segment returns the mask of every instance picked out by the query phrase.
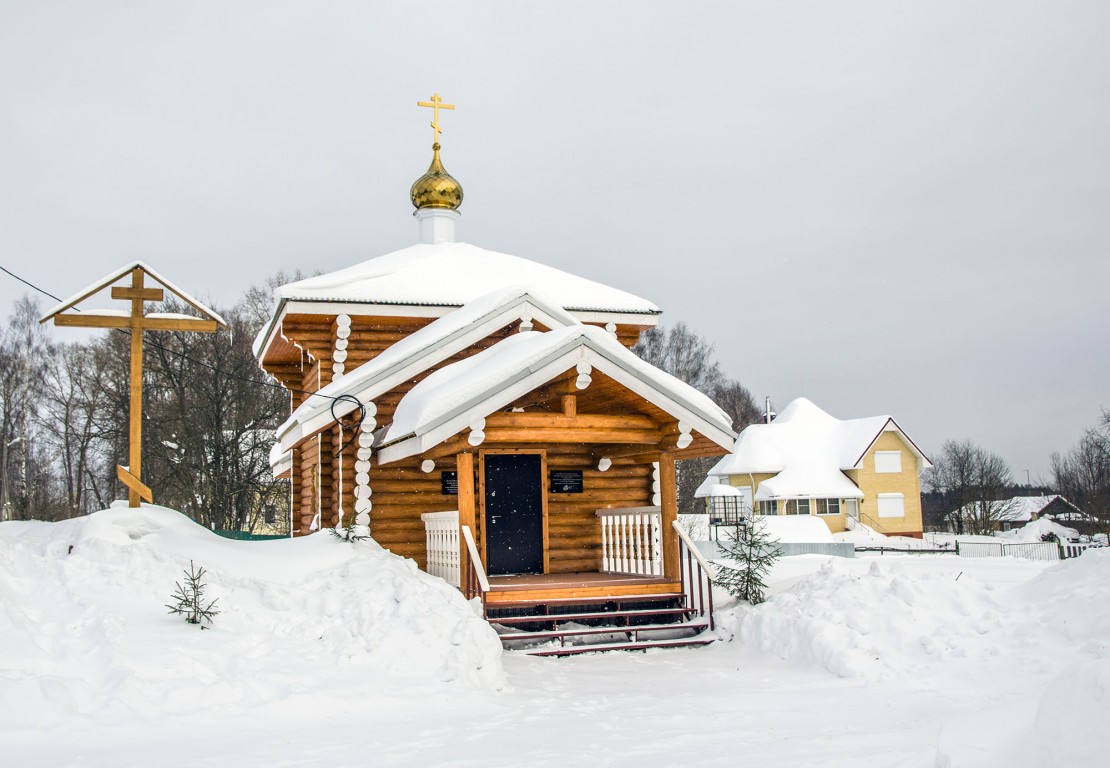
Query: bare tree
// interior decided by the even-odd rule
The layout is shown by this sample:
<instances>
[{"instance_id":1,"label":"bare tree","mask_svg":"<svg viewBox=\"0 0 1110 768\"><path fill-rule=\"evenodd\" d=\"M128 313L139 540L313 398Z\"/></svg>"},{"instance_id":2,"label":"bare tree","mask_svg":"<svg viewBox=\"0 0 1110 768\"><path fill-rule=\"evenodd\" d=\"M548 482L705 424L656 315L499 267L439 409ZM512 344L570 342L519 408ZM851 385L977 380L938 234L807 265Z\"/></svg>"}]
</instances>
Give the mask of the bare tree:
<instances>
[{"instance_id":1,"label":"bare tree","mask_svg":"<svg viewBox=\"0 0 1110 768\"><path fill-rule=\"evenodd\" d=\"M944 443L932 469L926 471L923 476L926 485L931 491L942 494L947 501L948 515L959 533L986 535L998 529L1002 523L1012 518L1016 505L1009 493L1013 484L1011 471L1005 461L997 455L987 451L968 440L958 441L949 440Z\"/></svg>"},{"instance_id":2,"label":"bare tree","mask_svg":"<svg viewBox=\"0 0 1110 768\"><path fill-rule=\"evenodd\" d=\"M681 322L670 328L659 326L646 331L632 351L646 361L684 381L710 397L732 417L734 429L738 431L759 419L759 410L750 392L740 383L725 377L713 355L714 346ZM700 503L694 497L695 492L718 459L711 457L682 460L676 463L676 481L679 513L686 514L701 512Z\"/></svg>"},{"instance_id":3,"label":"bare tree","mask_svg":"<svg viewBox=\"0 0 1110 768\"><path fill-rule=\"evenodd\" d=\"M57 486L51 471L51 454L44 439L40 415L44 394L43 388L44 370L53 353L52 346L44 328L38 323L39 305L24 296L17 303L0 338L0 465L0 505L4 506L3 514L14 519L54 519L57 515Z\"/></svg>"},{"instance_id":4,"label":"bare tree","mask_svg":"<svg viewBox=\"0 0 1110 768\"><path fill-rule=\"evenodd\" d=\"M275 429L286 413L288 398L258 366L251 349L254 327L243 305L222 313L231 326L230 333L205 334L167 333L150 343L150 382L144 438L147 462L144 468L162 502L175 507L205 525L222 529L250 531L260 524L266 507L287 508L287 484L274 481L268 460Z\"/></svg>"},{"instance_id":5,"label":"bare tree","mask_svg":"<svg viewBox=\"0 0 1110 768\"><path fill-rule=\"evenodd\" d=\"M1066 454L1053 453L1052 464L1054 483L1057 490L1081 510L1095 520L1097 529L1110 539L1110 412L1103 412L1100 423L1094 427L1086 430L1075 447Z\"/></svg>"},{"instance_id":6,"label":"bare tree","mask_svg":"<svg viewBox=\"0 0 1110 768\"><path fill-rule=\"evenodd\" d=\"M100 448L102 421L108 402L107 392L101 384L104 356L98 355L93 345L69 344L60 348L47 367L43 426L58 467L65 503L65 518L85 514L102 505L93 481L96 475L103 472L103 452Z\"/></svg>"}]
</instances>

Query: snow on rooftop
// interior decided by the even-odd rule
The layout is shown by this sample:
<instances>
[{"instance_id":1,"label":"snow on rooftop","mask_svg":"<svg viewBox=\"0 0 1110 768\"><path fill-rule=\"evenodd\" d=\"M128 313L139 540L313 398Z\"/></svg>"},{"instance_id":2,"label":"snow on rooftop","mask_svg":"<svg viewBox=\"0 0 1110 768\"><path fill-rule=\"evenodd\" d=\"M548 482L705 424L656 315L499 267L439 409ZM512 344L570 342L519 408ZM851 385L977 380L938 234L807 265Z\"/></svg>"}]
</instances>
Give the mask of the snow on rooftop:
<instances>
[{"instance_id":1,"label":"snow on rooftop","mask_svg":"<svg viewBox=\"0 0 1110 768\"><path fill-rule=\"evenodd\" d=\"M168 280L142 261L134 261L120 268L107 276L77 292L48 311L43 317L43 321L65 310L114 283L136 268L140 268L157 282L210 319L216 320L220 325L227 327L227 323L220 315ZM95 310L95 314L106 315L114 310ZM193 319L192 315L182 315L179 317ZM130 316L128 311L124 316Z\"/></svg>"},{"instance_id":2,"label":"snow on rooftop","mask_svg":"<svg viewBox=\"0 0 1110 768\"><path fill-rule=\"evenodd\" d=\"M730 455L723 458L709 473L716 476L738 474L775 473L775 477L761 482L755 500L822 497L863 498L862 491L841 472L856 467L863 454L884 429L898 426L887 415L849 420L836 419L804 397L791 402L771 424L757 424L747 427L739 436Z\"/></svg>"},{"instance_id":3,"label":"snow on rooftop","mask_svg":"<svg viewBox=\"0 0 1110 768\"><path fill-rule=\"evenodd\" d=\"M439 318L387 348L378 355L322 388L316 397L308 397L278 431L279 436L285 435L298 423L312 431L326 425L316 423L323 414L331 415L334 398L351 395L366 403L384 392L394 374L410 367L438 349L450 349L448 355L457 350L445 346L450 342L468 338L467 331L492 320L499 326L517 320L523 313L549 327L577 326L581 324L562 308L546 299L539 291L522 286L512 286L486 294ZM351 401L335 402L335 415L342 417L356 408ZM511 310L519 307L522 311L511 317ZM436 362L443 356L434 356L429 364ZM421 366L420 371L426 370L428 366Z\"/></svg>"},{"instance_id":4,"label":"snow on rooftop","mask_svg":"<svg viewBox=\"0 0 1110 768\"><path fill-rule=\"evenodd\" d=\"M739 489L720 481L715 476L711 476L697 488L694 494L695 498L735 496L743 495Z\"/></svg>"},{"instance_id":5,"label":"snow on rooftop","mask_svg":"<svg viewBox=\"0 0 1110 768\"><path fill-rule=\"evenodd\" d=\"M275 292L279 298L292 300L446 306L461 306L499 287L522 284L535 285L554 301L566 309L655 314L661 311L655 304L632 294L526 259L477 247L466 243L451 242L435 244L419 244L328 274L312 277L282 286Z\"/></svg>"},{"instance_id":6,"label":"snow on rooftop","mask_svg":"<svg viewBox=\"0 0 1110 768\"><path fill-rule=\"evenodd\" d=\"M1072 505L1056 493L1051 495L1013 497L1009 499L1002 499L991 503L998 519L1013 522L1028 522L1032 520L1034 515L1038 515L1056 499L1061 498L1071 510ZM975 514L976 502L963 506L952 515L966 517ZM1083 519L1083 515L1072 512L1067 514L1067 518Z\"/></svg>"},{"instance_id":7,"label":"snow on rooftop","mask_svg":"<svg viewBox=\"0 0 1110 768\"><path fill-rule=\"evenodd\" d=\"M529 372L534 367L584 345L603 353L604 357L650 381L653 387L699 412L701 416L722 430L729 431L730 417L710 399L689 385L643 361L601 328L584 324L545 332L527 332L516 334L470 357L436 371L412 388L397 405L393 422L382 437L381 443L388 443L412 434L421 434L513 378Z\"/></svg>"}]
</instances>

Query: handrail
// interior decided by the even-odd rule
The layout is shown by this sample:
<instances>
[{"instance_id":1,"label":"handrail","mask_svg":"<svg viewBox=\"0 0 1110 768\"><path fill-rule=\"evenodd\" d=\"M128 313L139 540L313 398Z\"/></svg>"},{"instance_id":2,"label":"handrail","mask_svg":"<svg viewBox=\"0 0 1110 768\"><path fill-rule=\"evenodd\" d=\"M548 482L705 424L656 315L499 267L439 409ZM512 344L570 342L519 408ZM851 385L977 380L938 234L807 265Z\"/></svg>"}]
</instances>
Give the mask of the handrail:
<instances>
[{"instance_id":1,"label":"handrail","mask_svg":"<svg viewBox=\"0 0 1110 768\"><path fill-rule=\"evenodd\" d=\"M680 538L685 544L687 548L705 571L711 583L716 581L717 575L716 569L712 566L695 545L677 519L671 522Z\"/></svg>"},{"instance_id":2,"label":"handrail","mask_svg":"<svg viewBox=\"0 0 1110 768\"><path fill-rule=\"evenodd\" d=\"M463 524L460 528L467 547L471 568L473 569L482 592L485 593L490 591L490 585L487 577L472 533L469 526Z\"/></svg>"},{"instance_id":3,"label":"handrail","mask_svg":"<svg viewBox=\"0 0 1110 768\"><path fill-rule=\"evenodd\" d=\"M621 507L603 508L595 510L596 517L614 517L629 514L661 514L661 507L657 505L655 506Z\"/></svg>"},{"instance_id":4,"label":"handrail","mask_svg":"<svg viewBox=\"0 0 1110 768\"><path fill-rule=\"evenodd\" d=\"M859 512L859 518L862 524L883 535L887 535L886 529L872 517L861 510ZM868 522L862 522L864 518Z\"/></svg>"}]
</instances>

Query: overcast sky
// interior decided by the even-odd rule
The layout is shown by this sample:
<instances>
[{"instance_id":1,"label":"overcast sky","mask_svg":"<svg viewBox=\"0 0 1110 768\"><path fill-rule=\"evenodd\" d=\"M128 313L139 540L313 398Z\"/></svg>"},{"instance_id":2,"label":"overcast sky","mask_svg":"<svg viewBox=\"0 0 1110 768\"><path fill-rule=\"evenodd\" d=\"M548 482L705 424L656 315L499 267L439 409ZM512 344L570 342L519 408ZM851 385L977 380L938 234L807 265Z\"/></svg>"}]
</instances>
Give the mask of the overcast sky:
<instances>
[{"instance_id":1,"label":"overcast sky","mask_svg":"<svg viewBox=\"0 0 1110 768\"><path fill-rule=\"evenodd\" d=\"M724 370L778 407L803 394L839 418L891 413L928 453L948 438L969 438L1007 458L1017 479L1047 477L1051 452L1070 448L1110 401L1110 2L988 2L469 3L265 2L0 2L0 264L63 296L135 258L142 258L190 291L224 304L277 270L331 271L409 245L418 237L407 190L430 161L430 114L414 104L437 91L459 109L444 115L443 160L465 189L460 239L548 264L645 296L714 342ZM4 313L24 289L0 274Z\"/></svg>"}]
</instances>

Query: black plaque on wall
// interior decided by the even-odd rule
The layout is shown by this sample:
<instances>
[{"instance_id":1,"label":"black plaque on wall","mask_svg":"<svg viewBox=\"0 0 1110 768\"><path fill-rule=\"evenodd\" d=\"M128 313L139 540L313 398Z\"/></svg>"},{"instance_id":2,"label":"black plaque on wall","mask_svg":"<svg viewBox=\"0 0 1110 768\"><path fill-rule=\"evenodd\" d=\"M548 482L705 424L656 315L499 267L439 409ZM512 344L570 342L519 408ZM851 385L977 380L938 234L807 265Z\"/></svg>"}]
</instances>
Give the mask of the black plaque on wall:
<instances>
[{"instance_id":1,"label":"black plaque on wall","mask_svg":"<svg viewBox=\"0 0 1110 768\"><path fill-rule=\"evenodd\" d=\"M551 493L583 493L583 473L579 470L554 470L549 473L549 487Z\"/></svg>"},{"instance_id":2,"label":"black plaque on wall","mask_svg":"<svg viewBox=\"0 0 1110 768\"><path fill-rule=\"evenodd\" d=\"M441 471L441 495L458 495L458 477L456 471Z\"/></svg>"}]
</instances>

